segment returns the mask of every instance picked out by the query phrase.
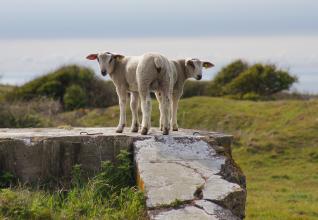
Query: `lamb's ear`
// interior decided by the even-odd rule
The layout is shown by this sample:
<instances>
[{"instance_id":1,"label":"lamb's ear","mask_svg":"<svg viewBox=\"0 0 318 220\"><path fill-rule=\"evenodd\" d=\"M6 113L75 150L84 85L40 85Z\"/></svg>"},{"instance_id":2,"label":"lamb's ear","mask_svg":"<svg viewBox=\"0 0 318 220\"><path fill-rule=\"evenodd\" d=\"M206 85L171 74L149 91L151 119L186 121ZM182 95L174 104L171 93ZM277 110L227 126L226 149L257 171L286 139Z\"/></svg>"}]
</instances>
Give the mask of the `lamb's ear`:
<instances>
[{"instance_id":1,"label":"lamb's ear","mask_svg":"<svg viewBox=\"0 0 318 220\"><path fill-rule=\"evenodd\" d=\"M122 60L125 56L123 55L118 54L114 54L113 57L118 61Z\"/></svg>"},{"instance_id":2,"label":"lamb's ear","mask_svg":"<svg viewBox=\"0 0 318 220\"><path fill-rule=\"evenodd\" d=\"M204 62L203 63L203 67L208 68L210 68L214 67L214 64L210 62L206 61Z\"/></svg>"},{"instance_id":3,"label":"lamb's ear","mask_svg":"<svg viewBox=\"0 0 318 220\"><path fill-rule=\"evenodd\" d=\"M195 67L194 62L190 59L185 61L185 65L188 67L190 67L194 69L195 69Z\"/></svg>"},{"instance_id":4,"label":"lamb's ear","mask_svg":"<svg viewBox=\"0 0 318 220\"><path fill-rule=\"evenodd\" d=\"M98 54L91 54L87 56L86 59L92 60L96 60L98 56Z\"/></svg>"}]
</instances>

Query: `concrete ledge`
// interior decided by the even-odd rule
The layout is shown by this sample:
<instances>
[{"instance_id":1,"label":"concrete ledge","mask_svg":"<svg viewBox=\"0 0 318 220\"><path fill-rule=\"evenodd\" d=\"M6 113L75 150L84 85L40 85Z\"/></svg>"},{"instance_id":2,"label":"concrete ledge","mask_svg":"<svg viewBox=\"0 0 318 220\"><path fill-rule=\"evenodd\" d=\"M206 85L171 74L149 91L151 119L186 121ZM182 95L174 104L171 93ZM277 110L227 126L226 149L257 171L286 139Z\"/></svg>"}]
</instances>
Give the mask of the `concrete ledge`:
<instances>
[{"instance_id":1,"label":"concrete ledge","mask_svg":"<svg viewBox=\"0 0 318 220\"><path fill-rule=\"evenodd\" d=\"M107 160L114 161L117 155L121 149L133 150L136 164L137 182L140 188L145 192L150 219L240 219L244 217L246 196L245 177L231 157L231 148L232 136L219 133L184 129L177 132L173 132L168 136L162 136L160 131L153 128L147 136L129 132L121 134L115 133L115 128L78 128L66 129L42 128L40 129L0 129L0 170L8 171L14 174L24 183L43 182L51 180L66 186L70 179L72 167L76 164L81 164L86 174L91 175L100 168L100 162Z\"/></svg>"}]
</instances>

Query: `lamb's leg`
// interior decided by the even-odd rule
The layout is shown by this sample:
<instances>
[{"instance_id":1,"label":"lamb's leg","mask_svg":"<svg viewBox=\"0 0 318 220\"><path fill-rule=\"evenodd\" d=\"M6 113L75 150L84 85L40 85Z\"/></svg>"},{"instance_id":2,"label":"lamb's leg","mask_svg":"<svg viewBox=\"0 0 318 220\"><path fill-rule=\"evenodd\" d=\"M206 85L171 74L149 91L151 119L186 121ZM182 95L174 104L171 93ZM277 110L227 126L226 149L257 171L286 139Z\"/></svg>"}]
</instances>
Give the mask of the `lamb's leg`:
<instances>
[{"instance_id":1,"label":"lamb's leg","mask_svg":"<svg viewBox=\"0 0 318 220\"><path fill-rule=\"evenodd\" d=\"M139 104L139 94L136 92L131 92L130 101L130 106L132 114L132 121L131 128L131 132L138 132L139 126L138 110Z\"/></svg>"},{"instance_id":2,"label":"lamb's leg","mask_svg":"<svg viewBox=\"0 0 318 220\"><path fill-rule=\"evenodd\" d=\"M150 93L149 89L145 88L139 90L139 94L141 99L142 119L142 129L141 133L142 135L146 135L148 132L150 128L151 124L151 100Z\"/></svg>"},{"instance_id":3,"label":"lamb's leg","mask_svg":"<svg viewBox=\"0 0 318 220\"><path fill-rule=\"evenodd\" d=\"M171 94L168 89L165 90L167 91L163 90L162 95L162 103L163 127L163 135L168 135L169 133L170 128L171 108Z\"/></svg>"},{"instance_id":4,"label":"lamb's leg","mask_svg":"<svg viewBox=\"0 0 318 220\"><path fill-rule=\"evenodd\" d=\"M160 130L163 131L163 117L162 102L162 95L159 91L155 93L157 99L159 104L160 117L159 126Z\"/></svg>"},{"instance_id":5,"label":"lamb's leg","mask_svg":"<svg viewBox=\"0 0 318 220\"><path fill-rule=\"evenodd\" d=\"M124 129L126 122L126 110L127 92L125 90L121 90L117 89L117 92L119 100L120 116L119 123L116 130L117 133L122 133Z\"/></svg>"},{"instance_id":6,"label":"lamb's leg","mask_svg":"<svg viewBox=\"0 0 318 220\"><path fill-rule=\"evenodd\" d=\"M178 131L177 117L178 103L181 96L182 95L177 92L174 92L172 98L172 115L171 122L172 130L174 131Z\"/></svg>"}]
</instances>

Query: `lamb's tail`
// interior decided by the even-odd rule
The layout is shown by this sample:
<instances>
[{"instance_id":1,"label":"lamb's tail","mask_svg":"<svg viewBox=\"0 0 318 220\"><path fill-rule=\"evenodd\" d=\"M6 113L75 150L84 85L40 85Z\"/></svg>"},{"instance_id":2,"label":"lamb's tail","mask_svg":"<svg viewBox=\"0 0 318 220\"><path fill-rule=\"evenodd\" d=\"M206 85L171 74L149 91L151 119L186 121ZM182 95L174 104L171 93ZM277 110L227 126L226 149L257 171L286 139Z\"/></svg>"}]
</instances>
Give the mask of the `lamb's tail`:
<instances>
[{"instance_id":1,"label":"lamb's tail","mask_svg":"<svg viewBox=\"0 0 318 220\"><path fill-rule=\"evenodd\" d=\"M164 62L162 58L160 57L155 57L154 60L155 67L158 73L160 73L164 67Z\"/></svg>"}]
</instances>

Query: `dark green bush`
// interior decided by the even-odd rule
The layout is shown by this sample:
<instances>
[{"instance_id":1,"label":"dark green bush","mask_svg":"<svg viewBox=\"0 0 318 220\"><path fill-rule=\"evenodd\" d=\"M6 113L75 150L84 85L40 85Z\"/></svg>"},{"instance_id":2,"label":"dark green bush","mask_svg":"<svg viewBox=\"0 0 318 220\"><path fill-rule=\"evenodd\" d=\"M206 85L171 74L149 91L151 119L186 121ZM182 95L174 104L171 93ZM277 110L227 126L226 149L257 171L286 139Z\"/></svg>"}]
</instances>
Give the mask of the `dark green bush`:
<instances>
[{"instance_id":1,"label":"dark green bush","mask_svg":"<svg viewBox=\"0 0 318 220\"><path fill-rule=\"evenodd\" d=\"M94 72L90 69L74 65L62 67L53 72L49 73L46 75L33 80L20 87L15 88L4 96L6 100L12 102L19 100L29 100L41 97L53 98L60 101L62 105L66 107L67 110L84 107L106 107L114 105L118 103L115 88L111 81L105 81L95 76ZM73 93L78 92L79 97ZM67 104L63 102L67 100Z\"/></svg>"},{"instance_id":2,"label":"dark green bush","mask_svg":"<svg viewBox=\"0 0 318 220\"><path fill-rule=\"evenodd\" d=\"M54 81L49 81L43 84L37 89L36 93L40 95L49 97L58 98L62 96L64 92L64 89L62 85L59 81L53 80Z\"/></svg>"},{"instance_id":3,"label":"dark green bush","mask_svg":"<svg viewBox=\"0 0 318 220\"><path fill-rule=\"evenodd\" d=\"M213 96L217 96L224 95L224 86L228 84L234 80L236 78L243 72L249 68L249 65L245 62L241 60L237 60L233 62L222 68L217 74L212 81L212 82L208 89L209 90L209 94Z\"/></svg>"},{"instance_id":4,"label":"dark green bush","mask_svg":"<svg viewBox=\"0 0 318 220\"><path fill-rule=\"evenodd\" d=\"M99 107L97 108L103 107L107 107L111 106L119 104L118 103L118 99L115 87L112 81L105 81L98 78L94 78L88 86L87 89L88 103L86 104L90 107Z\"/></svg>"},{"instance_id":5,"label":"dark green bush","mask_svg":"<svg viewBox=\"0 0 318 220\"><path fill-rule=\"evenodd\" d=\"M291 76L287 71L280 70L274 65L270 65L256 64L251 67L242 73L237 77L225 86L225 92L228 94L237 94L242 96L248 93L254 93L260 96L269 96L281 91L289 89L293 83L297 81L297 79L295 76Z\"/></svg>"},{"instance_id":6,"label":"dark green bush","mask_svg":"<svg viewBox=\"0 0 318 220\"><path fill-rule=\"evenodd\" d=\"M204 96L208 95L207 90L208 87L210 83L209 81L199 81L189 80L185 83L183 91L183 95L182 97L184 98L196 96Z\"/></svg>"},{"instance_id":7,"label":"dark green bush","mask_svg":"<svg viewBox=\"0 0 318 220\"><path fill-rule=\"evenodd\" d=\"M67 110L73 110L78 108L82 108L86 106L87 104L87 98L86 94L84 90L81 86L77 85L72 85L67 88L63 98L64 108Z\"/></svg>"}]
</instances>

